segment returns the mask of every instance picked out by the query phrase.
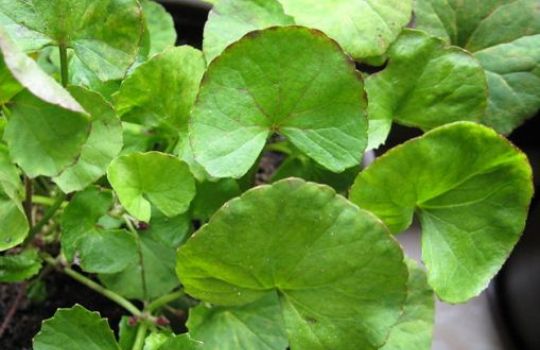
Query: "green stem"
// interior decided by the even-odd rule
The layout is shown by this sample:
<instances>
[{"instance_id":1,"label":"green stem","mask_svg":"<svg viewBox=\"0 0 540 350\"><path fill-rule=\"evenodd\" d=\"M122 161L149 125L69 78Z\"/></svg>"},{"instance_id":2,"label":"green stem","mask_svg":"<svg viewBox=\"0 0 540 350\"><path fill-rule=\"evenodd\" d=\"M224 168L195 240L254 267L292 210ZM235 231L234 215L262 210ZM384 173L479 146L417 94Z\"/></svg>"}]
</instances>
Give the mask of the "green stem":
<instances>
[{"instance_id":1,"label":"green stem","mask_svg":"<svg viewBox=\"0 0 540 350\"><path fill-rule=\"evenodd\" d=\"M53 203L50 207L45 213L39 222L34 225L31 229L28 236L27 241L30 241L49 221L61 207L66 197L66 194L60 191Z\"/></svg>"},{"instance_id":2,"label":"green stem","mask_svg":"<svg viewBox=\"0 0 540 350\"><path fill-rule=\"evenodd\" d=\"M74 279L80 283L95 291L114 302L121 306L132 314L137 317L142 317L143 313L133 304L129 301L123 297L110 290L105 288L99 284L79 273L69 267L63 267L61 270L67 275ZM59 267L58 261L51 256L45 253L42 253L41 256L48 264L54 267Z\"/></svg>"},{"instance_id":3,"label":"green stem","mask_svg":"<svg viewBox=\"0 0 540 350\"><path fill-rule=\"evenodd\" d=\"M29 177L25 176L24 178L25 188L25 193L24 208L30 227L34 224L33 219L32 210L33 194L33 190L32 181Z\"/></svg>"},{"instance_id":4,"label":"green stem","mask_svg":"<svg viewBox=\"0 0 540 350\"><path fill-rule=\"evenodd\" d=\"M183 290L179 290L165 295L155 300L148 305L147 309L150 313L157 309L167 304L184 296L185 294Z\"/></svg>"},{"instance_id":5,"label":"green stem","mask_svg":"<svg viewBox=\"0 0 540 350\"><path fill-rule=\"evenodd\" d=\"M144 346L144 342L146 337L147 329L148 331L148 326L146 322L142 321L139 325L138 328L135 341L132 350L142 350Z\"/></svg>"},{"instance_id":6,"label":"green stem","mask_svg":"<svg viewBox=\"0 0 540 350\"><path fill-rule=\"evenodd\" d=\"M68 67L67 52L67 48L64 44L60 44L59 48L60 60L62 85L65 87L68 85Z\"/></svg>"},{"instance_id":7,"label":"green stem","mask_svg":"<svg viewBox=\"0 0 540 350\"><path fill-rule=\"evenodd\" d=\"M52 198L44 196L34 195L32 198L32 203L51 207L52 206L55 204L55 200ZM67 203L65 202L61 204L61 207L65 206Z\"/></svg>"},{"instance_id":8,"label":"green stem","mask_svg":"<svg viewBox=\"0 0 540 350\"><path fill-rule=\"evenodd\" d=\"M141 270L141 279L143 295L143 300L146 302L148 298L146 278L144 262L144 257L142 251L142 247L140 239L138 232L133 225L128 215L124 215L123 217L126 224L128 228L134 235L136 240L137 248Z\"/></svg>"}]
</instances>

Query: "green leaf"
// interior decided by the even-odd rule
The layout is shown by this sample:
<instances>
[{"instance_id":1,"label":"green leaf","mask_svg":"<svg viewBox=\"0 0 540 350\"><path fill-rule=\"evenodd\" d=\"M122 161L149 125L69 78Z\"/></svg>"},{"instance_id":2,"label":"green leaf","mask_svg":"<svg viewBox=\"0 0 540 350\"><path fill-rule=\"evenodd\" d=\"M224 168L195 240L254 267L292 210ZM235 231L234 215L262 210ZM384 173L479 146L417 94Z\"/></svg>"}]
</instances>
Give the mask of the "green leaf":
<instances>
[{"instance_id":1,"label":"green leaf","mask_svg":"<svg viewBox=\"0 0 540 350\"><path fill-rule=\"evenodd\" d=\"M108 179L118 196L121 203L130 214L139 220L146 222L150 221L151 215L151 204L168 217L176 216L187 211L191 202L195 195L195 181L192 176L187 165L175 157L157 152L135 153L119 157L112 162L107 172Z\"/></svg>"},{"instance_id":2,"label":"green leaf","mask_svg":"<svg viewBox=\"0 0 540 350\"><path fill-rule=\"evenodd\" d=\"M119 326L119 333L118 340L121 350L132 350L133 346L135 342L137 331L137 325L130 325L129 316L123 316L120 321Z\"/></svg>"},{"instance_id":3,"label":"green leaf","mask_svg":"<svg viewBox=\"0 0 540 350\"><path fill-rule=\"evenodd\" d=\"M143 0L141 3L146 25L146 32L148 33L150 42L149 57L151 57L175 45L177 39L177 35L172 17L161 4L151 0Z\"/></svg>"},{"instance_id":4,"label":"green leaf","mask_svg":"<svg viewBox=\"0 0 540 350\"><path fill-rule=\"evenodd\" d=\"M112 331L109 327L106 320L100 317L98 313L90 312L80 305L76 305L70 309L59 309L53 317L43 322L41 330L34 339L33 350L59 350L74 349L97 350L121 350L116 342Z\"/></svg>"},{"instance_id":5,"label":"green leaf","mask_svg":"<svg viewBox=\"0 0 540 350\"><path fill-rule=\"evenodd\" d=\"M158 210L153 210L151 219L146 230L141 234L153 236L155 240L164 245L173 248L177 248L186 241L191 231L191 217L187 213L172 217L168 217Z\"/></svg>"},{"instance_id":6,"label":"green leaf","mask_svg":"<svg viewBox=\"0 0 540 350\"><path fill-rule=\"evenodd\" d=\"M2 55L0 55L0 106L5 104L18 93L23 89L22 87L13 76L5 64L4 60Z\"/></svg>"},{"instance_id":7,"label":"green leaf","mask_svg":"<svg viewBox=\"0 0 540 350\"><path fill-rule=\"evenodd\" d=\"M250 32L276 26L285 26L294 24L294 19L284 14L283 6L276 0L222 0L211 10L204 29L203 49L207 62L210 62L218 56L231 44L237 41Z\"/></svg>"},{"instance_id":8,"label":"green leaf","mask_svg":"<svg viewBox=\"0 0 540 350\"><path fill-rule=\"evenodd\" d=\"M24 197L24 190L18 169L12 163L5 145L0 144L0 251L9 249L23 242L27 235L29 230L29 224L21 203Z\"/></svg>"},{"instance_id":9,"label":"green leaf","mask_svg":"<svg viewBox=\"0 0 540 350\"><path fill-rule=\"evenodd\" d=\"M73 50L75 56L79 59L103 81L122 78L129 67L135 61L143 30L142 12L138 0L0 0L0 12L19 27L6 27L15 38L21 27L26 31L32 32L47 40L46 44L66 47ZM38 49L44 46L42 40L38 40L35 46L27 49Z\"/></svg>"},{"instance_id":10,"label":"green leaf","mask_svg":"<svg viewBox=\"0 0 540 350\"><path fill-rule=\"evenodd\" d=\"M388 51L389 64L385 70L366 79L366 89L370 103L368 108L370 121L369 132L369 149L376 148L386 140L393 120L401 124L428 130L441 125L461 120L480 121L486 113L488 91L485 73L479 62L468 53L456 47L446 46L443 41L418 31L405 30Z\"/></svg>"},{"instance_id":11,"label":"green leaf","mask_svg":"<svg viewBox=\"0 0 540 350\"><path fill-rule=\"evenodd\" d=\"M118 112L124 120L154 127L163 126L173 130L177 133L178 131L187 132L189 114L195 101L201 79L205 69L205 63L201 52L188 46L171 48L155 56L147 62L138 67L123 83L119 92L115 99Z\"/></svg>"},{"instance_id":12,"label":"green leaf","mask_svg":"<svg viewBox=\"0 0 540 350\"><path fill-rule=\"evenodd\" d=\"M145 339L144 346L143 350L159 350L161 346L162 345L166 342L170 335L170 334L166 332L156 331L158 332L153 332L148 335Z\"/></svg>"},{"instance_id":13,"label":"green leaf","mask_svg":"<svg viewBox=\"0 0 540 350\"><path fill-rule=\"evenodd\" d=\"M193 338L203 343L206 349L235 350L282 350L287 348L288 342L284 327L279 301L276 294L269 294L255 302L244 306L230 307L211 306L202 304L190 310L190 314L187 325Z\"/></svg>"},{"instance_id":14,"label":"green leaf","mask_svg":"<svg viewBox=\"0 0 540 350\"><path fill-rule=\"evenodd\" d=\"M400 247L389 235L387 229L371 214L358 208L326 186L305 182L299 179L287 179L268 186L258 187L229 202L178 251L177 272L188 294L212 304L228 306L246 305L270 294L277 294L290 344L292 349L378 349L384 342L391 328L398 319L406 294L407 273Z\"/></svg>"},{"instance_id":15,"label":"green leaf","mask_svg":"<svg viewBox=\"0 0 540 350\"><path fill-rule=\"evenodd\" d=\"M357 60L367 59L384 54L389 46L397 37L401 31L410 21L412 13L412 0L387 0L383 1L373 0L321 0L314 2L310 0L279 0L283 6L286 14L293 16L297 24L321 30L334 39L350 54Z\"/></svg>"},{"instance_id":16,"label":"green leaf","mask_svg":"<svg viewBox=\"0 0 540 350\"><path fill-rule=\"evenodd\" d=\"M197 183L197 193L192 204L192 218L205 222L224 204L229 200L241 194L241 190L237 182L232 179L222 179L215 182L207 181Z\"/></svg>"},{"instance_id":17,"label":"green leaf","mask_svg":"<svg viewBox=\"0 0 540 350\"><path fill-rule=\"evenodd\" d=\"M40 175L49 176L54 176L75 161L81 150L83 143L87 140L90 124L89 116L74 98L54 80L41 70L37 63L18 50L8 37L0 29L0 48L6 65L16 80L28 90L17 95L10 103L9 121L4 134L4 138L8 144L12 158L24 171L29 177L35 177ZM58 140L62 140L62 147L58 147Z\"/></svg>"},{"instance_id":18,"label":"green leaf","mask_svg":"<svg viewBox=\"0 0 540 350\"><path fill-rule=\"evenodd\" d=\"M409 277L407 286L408 292L403 312L398 322L393 328L387 341L381 350L431 350L435 310L435 303L433 291L428 285L426 274L418 265L415 261L405 258L409 271Z\"/></svg>"},{"instance_id":19,"label":"green leaf","mask_svg":"<svg viewBox=\"0 0 540 350\"><path fill-rule=\"evenodd\" d=\"M206 347L201 343L190 338L189 334L183 334L177 336L171 337L164 343L160 346L158 350L195 350L206 349Z\"/></svg>"},{"instance_id":20,"label":"green leaf","mask_svg":"<svg viewBox=\"0 0 540 350\"><path fill-rule=\"evenodd\" d=\"M67 193L84 189L104 175L109 164L119 153L123 144L122 134L123 132L121 123L112 106L105 101L99 94L81 87L74 86L69 88L70 93L76 98L93 117L90 134L86 142L82 147L81 153L76 162L65 170L57 177L53 179L63 192Z\"/></svg>"},{"instance_id":21,"label":"green leaf","mask_svg":"<svg viewBox=\"0 0 540 350\"><path fill-rule=\"evenodd\" d=\"M427 31L444 39L473 53L487 72L489 90L489 108L483 122L502 133L509 133L528 118L536 114L540 106L540 8L537 0L471 0L467 1L453 0L416 0L416 23L418 28Z\"/></svg>"},{"instance_id":22,"label":"green leaf","mask_svg":"<svg viewBox=\"0 0 540 350\"><path fill-rule=\"evenodd\" d=\"M416 212L422 225L422 256L428 270L429 283L441 299L454 303L464 302L480 293L503 264L523 231L532 194L532 178L531 169L526 156L505 139L489 128L471 122L458 122L435 129L388 152L359 175L350 193L351 200L359 206L376 214L395 233L401 232L410 226Z\"/></svg>"},{"instance_id":23,"label":"green leaf","mask_svg":"<svg viewBox=\"0 0 540 350\"><path fill-rule=\"evenodd\" d=\"M163 244L161 240L163 236L158 235L155 230L151 230L144 231L140 231L139 236L143 260L148 298L153 299L166 294L171 291L179 285L179 281L175 274L175 257L176 247L171 246L171 243ZM127 267L123 271L113 274L100 274L99 278L107 287L122 295L127 298L143 300L143 291L141 277L141 265L139 259Z\"/></svg>"},{"instance_id":24,"label":"green leaf","mask_svg":"<svg viewBox=\"0 0 540 350\"><path fill-rule=\"evenodd\" d=\"M8 255L0 256L0 282L7 283L12 283L26 280L36 275L41 270L42 262L38 255L37 251L33 249L28 249L16 255Z\"/></svg>"},{"instance_id":25,"label":"green leaf","mask_svg":"<svg viewBox=\"0 0 540 350\"><path fill-rule=\"evenodd\" d=\"M363 84L352 63L336 44L320 32L300 27L277 27L251 33L225 50L223 54L211 63L203 80L198 100L191 117L190 130L190 141L196 161L202 165L211 176L239 178L247 172L257 159L271 133L277 132L289 138L296 147L327 169L338 172L360 163L367 139L366 102L363 90Z\"/></svg>"},{"instance_id":26,"label":"green leaf","mask_svg":"<svg viewBox=\"0 0 540 350\"><path fill-rule=\"evenodd\" d=\"M110 210L114 203L112 193L108 191L104 191L95 187L91 187L86 190L76 194L65 209L61 220L62 232L61 240L62 250L68 261L72 261L77 254L79 258L81 268L87 272L98 273L112 273L119 272L138 261L136 240L131 233L125 230L102 228L99 221Z\"/></svg>"}]
</instances>

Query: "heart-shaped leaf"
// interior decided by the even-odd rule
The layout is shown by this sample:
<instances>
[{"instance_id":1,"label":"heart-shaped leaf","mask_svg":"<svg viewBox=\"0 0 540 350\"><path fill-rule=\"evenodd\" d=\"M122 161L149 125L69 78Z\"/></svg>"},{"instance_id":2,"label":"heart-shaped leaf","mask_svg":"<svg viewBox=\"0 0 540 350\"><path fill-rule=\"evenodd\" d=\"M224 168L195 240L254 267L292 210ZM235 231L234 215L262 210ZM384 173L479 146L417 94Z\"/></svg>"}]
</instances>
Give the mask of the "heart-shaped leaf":
<instances>
[{"instance_id":1,"label":"heart-shaped leaf","mask_svg":"<svg viewBox=\"0 0 540 350\"><path fill-rule=\"evenodd\" d=\"M172 156L157 152L134 153L117 158L111 164L107 172L107 176L121 203L130 214L139 220L146 222L150 221L151 215L151 204L167 216L172 217L183 213L188 210L190 203L195 195L195 181L189 170L187 164Z\"/></svg>"},{"instance_id":2,"label":"heart-shaped leaf","mask_svg":"<svg viewBox=\"0 0 540 350\"><path fill-rule=\"evenodd\" d=\"M79 305L75 305L72 309L59 309L53 317L43 322L41 330L34 339L33 350L54 350L77 349L100 350L120 350L113 333L106 320L100 317L97 313L91 312Z\"/></svg>"},{"instance_id":3,"label":"heart-shaped leaf","mask_svg":"<svg viewBox=\"0 0 540 350\"><path fill-rule=\"evenodd\" d=\"M82 190L97 180L104 175L109 164L119 153L123 145L122 136L122 125L112 106L105 101L99 94L81 87L74 86L69 88L70 93L76 98L93 117L89 136L85 143L82 147L80 155L75 163L67 168L58 176L54 180L57 185L66 193Z\"/></svg>"},{"instance_id":4,"label":"heart-shaped leaf","mask_svg":"<svg viewBox=\"0 0 540 350\"><path fill-rule=\"evenodd\" d=\"M376 148L386 140L393 120L402 124L428 130L441 125L461 120L480 121L484 116L487 106L488 89L484 71L477 60L461 49L445 45L443 41L418 31L405 30L388 51L389 64L384 71L370 76L366 79L366 89L370 103L368 107L370 120L369 127L369 149Z\"/></svg>"},{"instance_id":5,"label":"heart-shaped leaf","mask_svg":"<svg viewBox=\"0 0 540 350\"><path fill-rule=\"evenodd\" d=\"M147 62L138 67L123 83L120 90L115 99L118 112L124 120L141 124L150 127L165 127L177 133L182 132L185 136L187 132L189 115L196 98L200 82L205 69L205 63L201 52L188 46L171 48L155 56Z\"/></svg>"},{"instance_id":6,"label":"heart-shaped leaf","mask_svg":"<svg viewBox=\"0 0 540 350\"><path fill-rule=\"evenodd\" d=\"M473 53L486 71L489 88L489 107L483 122L502 133L509 133L528 118L536 114L540 106L540 7L537 0L416 0L416 24L419 29L425 30Z\"/></svg>"},{"instance_id":7,"label":"heart-shaped leaf","mask_svg":"<svg viewBox=\"0 0 540 350\"><path fill-rule=\"evenodd\" d=\"M70 203L65 209L62 218L62 235L61 240L63 253L68 261L72 261L76 254L79 258L81 268L87 272L96 273L114 273L122 271L128 266L138 261L137 252L137 244L134 236L126 230L114 229L105 229L100 224L100 219L105 216L114 204L112 193L108 191L102 191L94 187L90 187L86 190L75 195Z\"/></svg>"},{"instance_id":8,"label":"heart-shaped leaf","mask_svg":"<svg viewBox=\"0 0 540 350\"><path fill-rule=\"evenodd\" d=\"M210 62L224 51L226 47L233 43L252 31L259 30L274 26L283 26L295 24L293 19L285 14L281 5L277 0L221 0L210 12L204 30L203 48L207 62Z\"/></svg>"},{"instance_id":9,"label":"heart-shaped leaf","mask_svg":"<svg viewBox=\"0 0 540 350\"><path fill-rule=\"evenodd\" d=\"M300 27L277 27L251 33L227 49L211 63L203 80L198 100L191 117L190 130L190 140L195 158L211 176L239 178L249 170L261 152L269 135L273 132L277 132L289 138L296 147L326 168L335 172L340 172L359 163L366 145L366 102L363 90L363 84L353 64L334 42L320 32Z\"/></svg>"},{"instance_id":10,"label":"heart-shaped leaf","mask_svg":"<svg viewBox=\"0 0 540 350\"><path fill-rule=\"evenodd\" d=\"M25 41L27 50L35 50L47 45L52 45L72 49L76 57L80 60L103 81L122 78L129 67L135 60L144 28L141 9L138 0L0 0L0 13L12 23L5 27L15 39L19 36L21 31L27 32L23 35L41 38L41 40L34 40L35 45L30 41ZM0 24L4 22L0 16Z\"/></svg>"},{"instance_id":11,"label":"heart-shaped leaf","mask_svg":"<svg viewBox=\"0 0 540 350\"><path fill-rule=\"evenodd\" d=\"M428 285L427 280L426 273L420 268L416 262L410 259L405 259L409 270L409 277L407 286L408 292L403 312L398 322L393 328L387 341L381 350L430 350L432 342L434 320L435 316L435 303L433 291Z\"/></svg>"},{"instance_id":12,"label":"heart-shaped leaf","mask_svg":"<svg viewBox=\"0 0 540 350\"><path fill-rule=\"evenodd\" d=\"M458 122L435 129L388 152L359 175L351 190L350 197L353 202L379 216L393 232L398 233L409 227L416 212L422 225L422 255L428 270L429 283L442 300L455 303L464 302L480 293L503 264L522 233L527 215L527 210L532 194L532 180L531 169L526 156L505 139L489 128L471 122Z\"/></svg>"},{"instance_id":13,"label":"heart-shaped leaf","mask_svg":"<svg viewBox=\"0 0 540 350\"><path fill-rule=\"evenodd\" d=\"M365 59L383 55L389 46L397 37L405 25L410 21L412 14L412 0L387 0L383 1L375 0L319 0L315 2L311 0L279 0L285 9L285 13L294 17L296 24L319 29L337 41L344 49L356 59Z\"/></svg>"},{"instance_id":14,"label":"heart-shaped leaf","mask_svg":"<svg viewBox=\"0 0 540 350\"><path fill-rule=\"evenodd\" d=\"M358 208L326 186L307 183L299 179L287 179L268 186L258 187L229 202L178 251L177 271L187 293L202 300L218 305L246 305L270 294L277 293L291 349L378 349L384 342L391 328L399 318L405 297L407 273L400 247L389 235L387 229L371 214Z\"/></svg>"},{"instance_id":15,"label":"heart-shaped leaf","mask_svg":"<svg viewBox=\"0 0 540 350\"><path fill-rule=\"evenodd\" d=\"M253 303L242 306L232 307L208 306L203 304L191 309L187 325L193 338L203 343L205 347L209 349L232 350L282 350L287 348L288 342L283 323L279 301L276 294L269 294Z\"/></svg>"}]
</instances>

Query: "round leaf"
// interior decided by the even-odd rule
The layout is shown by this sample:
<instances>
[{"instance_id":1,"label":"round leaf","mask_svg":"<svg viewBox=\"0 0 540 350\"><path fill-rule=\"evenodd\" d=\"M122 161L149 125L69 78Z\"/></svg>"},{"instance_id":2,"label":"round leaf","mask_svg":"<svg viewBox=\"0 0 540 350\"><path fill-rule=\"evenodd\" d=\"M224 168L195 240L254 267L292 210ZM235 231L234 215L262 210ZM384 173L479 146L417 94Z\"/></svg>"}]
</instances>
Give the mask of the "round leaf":
<instances>
[{"instance_id":1,"label":"round leaf","mask_svg":"<svg viewBox=\"0 0 540 350\"><path fill-rule=\"evenodd\" d=\"M391 328L398 319L405 296L407 273L400 247L389 235L387 230L375 217L353 205L328 187L305 182L299 179L287 179L268 186L258 187L229 202L178 251L177 272L188 294L205 301L219 305L243 305L251 303L271 293L277 293L291 349L378 349L384 342Z\"/></svg>"},{"instance_id":2,"label":"round leaf","mask_svg":"<svg viewBox=\"0 0 540 350\"><path fill-rule=\"evenodd\" d=\"M534 116L540 107L540 8L537 0L417 0L416 5L416 24L419 29L425 30L473 53L487 72L489 90L489 108L483 122L502 133L509 133L529 117Z\"/></svg>"},{"instance_id":3,"label":"round leaf","mask_svg":"<svg viewBox=\"0 0 540 350\"><path fill-rule=\"evenodd\" d=\"M134 61L136 57L143 30L142 12L137 0L0 0L0 13L24 29L35 33L48 40L47 44L66 47L72 49L75 55L103 81L122 78L129 67ZM35 49L41 48L43 44L42 40L37 40ZM5 29L15 29L12 35L17 36L17 27L9 26Z\"/></svg>"},{"instance_id":4,"label":"round leaf","mask_svg":"<svg viewBox=\"0 0 540 350\"><path fill-rule=\"evenodd\" d=\"M388 52L389 64L385 70L366 79L366 88L369 99L369 148L376 148L386 140L393 120L402 124L428 130L441 125L461 120L480 121L486 112L488 90L484 71L479 62L466 52L456 47L446 46L443 41L418 31L406 30L392 46Z\"/></svg>"},{"instance_id":5,"label":"round leaf","mask_svg":"<svg viewBox=\"0 0 540 350\"><path fill-rule=\"evenodd\" d=\"M72 309L59 309L52 318L44 321L41 330L34 339L33 350L57 350L74 349L97 350L120 350L113 333L106 320L100 317L97 313L91 312L79 305L75 305Z\"/></svg>"},{"instance_id":6,"label":"round leaf","mask_svg":"<svg viewBox=\"0 0 540 350\"><path fill-rule=\"evenodd\" d=\"M459 122L435 129L388 152L359 175L351 190L350 197L353 202L379 216L393 232L401 232L411 225L413 214L417 213L422 225L422 255L428 270L429 283L442 300L456 303L464 302L480 293L502 265L522 233L532 193L532 178L530 166L525 155L493 130L475 123Z\"/></svg>"},{"instance_id":7,"label":"round leaf","mask_svg":"<svg viewBox=\"0 0 540 350\"><path fill-rule=\"evenodd\" d=\"M151 204L167 216L171 217L184 213L195 195L195 181L189 170L188 166L177 158L158 152L150 152L148 153L135 153L119 157L112 162L108 169L107 176L121 203L130 214L139 220L146 222L150 221L151 215Z\"/></svg>"},{"instance_id":8,"label":"round leaf","mask_svg":"<svg viewBox=\"0 0 540 350\"><path fill-rule=\"evenodd\" d=\"M195 101L201 79L205 69L205 63L201 52L188 46L171 48L155 56L147 62L140 66L124 81L116 98L116 108L123 119L153 127L160 126L168 127L177 133L178 131L187 132L189 114Z\"/></svg>"},{"instance_id":9,"label":"round leaf","mask_svg":"<svg viewBox=\"0 0 540 350\"><path fill-rule=\"evenodd\" d=\"M66 169L58 176L54 180L64 193L69 193L75 191L80 191L97 180L104 175L109 164L119 153L123 146L122 135L123 132L121 123L112 106L105 101L99 94L81 87L70 87L69 91L84 107L93 117L90 133L85 143L82 147L80 155L75 163Z\"/></svg>"},{"instance_id":10,"label":"round leaf","mask_svg":"<svg viewBox=\"0 0 540 350\"><path fill-rule=\"evenodd\" d=\"M238 42L226 49L222 55L211 63L203 80L198 100L192 114L190 126L190 140L195 158L212 177L240 177L246 173L255 162L263 148L267 138L273 132L277 132L289 138L296 147L326 168L335 172L340 172L349 167L359 164L366 145L366 102L363 90L363 84L353 64L334 42L320 32L300 27L278 27L250 33Z\"/></svg>"},{"instance_id":11,"label":"round leaf","mask_svg":"<svg viewBox=\"0 0 540 350\"><path fill-rule=\"evenodd\" d=\"M187 325L193 338L203 343L205 347L209 349L232 350L282 350L287 348L288 342L285 332L278 298L276 294L268 294L268 295L251 304L237 307L230 307L208 306L203 304L191 309Z\"/></svg>"},{"instance_id":12,"label":"round leaf","mask_svg":"<svg viewBox=\"0 0 540 350\"><path fill-rule=\"evenodd\" d=\"M384 54L389 46L397 37L405 25L410 21L412 14L412 0L387 0L383 1L375 0L319 0L315 2L311 0L279 0L285 9L285 13L294 17L296 23L321 30L333 38L349 53L356 59L365 59Z\"/></svg>"},{"instance_id":13,"label":"round leaf","mask_svg":"<svg viewBox=\"0 0 540 350\"><path fill-rule=\"evenodd\" d=\"M152 0L143 0L141 3L146 24L146 30L149 36L150 43L149 58L175 45L177 39L177 35L172 17L162 5Z\"/></svg>"},{"instance_id":14,"label":"round leaf","mask_svg":"<svg viewBox=\"0 0 540 350\"><path fill-rule=\"evenodd\" d=\"M227 46L242 38L246 34L252 31L263 29L274 26L279 26L294 25L294 20L285 14L281 5L277 0L222 0L211 10L204 29L204 35L203 48L207 62L211 62L216 57L223 52Z\"/></svg>"}]
</instances>

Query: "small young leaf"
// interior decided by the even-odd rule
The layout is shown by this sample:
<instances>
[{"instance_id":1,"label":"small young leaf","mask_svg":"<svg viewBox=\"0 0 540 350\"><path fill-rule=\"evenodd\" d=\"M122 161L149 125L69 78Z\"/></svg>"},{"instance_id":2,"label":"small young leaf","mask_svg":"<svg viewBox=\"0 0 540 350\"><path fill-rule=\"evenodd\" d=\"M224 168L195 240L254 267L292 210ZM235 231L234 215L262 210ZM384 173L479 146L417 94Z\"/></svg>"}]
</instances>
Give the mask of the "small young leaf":
<instances>
[{"instance_id":1,"label":"small young leaf","mask_svg":"<svg viewBox=\"0 0 540 350\"><path fill-rule=\"evenodd\" d=\"M136 218L145 222L149 222L151 217L151 204L168 217L172 217L187 212L190 203L195 195L195 182L187 164L172 156L157 152L148 153L135 153L119 157L112 162L107 172L107 176L121 203L128 212Z\"/></svg>"},{"instance_id":2,"label":"small young leaf","mask_svg":"<svg viewBox=\"0 0 540 350\"><path fill-rule=\"evenodd\" d=\"M74 349L97 350L120 350L119 346L116 342L113 332L109 327L106 320L100 317L98 313L90 312L80 305L76 305L70 309L59 309L53 317L43 322L41 330L34 339L33 350L59 350Z\"/></svg>"},{"instance_id":3,"label":"small young leaf","mask_svg":"<svg viewBox=\"0 0 540 350\"><path fill-rule=\"evenodd\" d=\"M255 162L272 132L277 132L289 138L296 147L327 169L338 172L359 163L367 142L366 102L363 90L363 83L350 60L333 41L320 32L300 27L277 27L251 33L225 50L223 54L211 63L201 86L199 97L191 117L190 130L190 141L196 161L202 165L211 176L239 178L247 172Z\"/></svg>"},{"instance_id":4,"label":"small young leaf","mask_svg":"<svg viewBox=\"0 0 540 350\"><path fill-rule=\"evenodd\" d=\"M480 121L484 116L487 106L488 89L484 71L479 62L468 53L456 47L445 46L443 41L418 31L405 30L396 42L392 45L387 54L389 59L388 67L382 72L369 76L366 80L366 89L370 102L368 106L370 122L369 129L369 149L376 148L386 140L393 120L402 124L428 130L441 125L461 120Z\"/></svg>"},{"instance_id":5,"label":"small young leaf","mask_svg":"<svg viewBox=\"0 0 540 350\"><path fill-rule=\"evenodd\" d=\"M360 174L351 190L350 197L353 202L380 217L393 232L400 233L411 225L414 213L418 215L423 228L422 245L423 260L427 266L429 283L441 299L455 303L464 302L480 293L503 264L520 236L524 227L532 192L532 176L527 157L494 131L478 124L467 122L457 122L433 130L388 152Z\"/></svg>"},{"instance_id":6,"label":"small young leaf","mask_svg":"<svg viewBox=\"0 0 540 350\"><path fill-rule=\"evenodd\" d=\"M136 339L137 329L137 325L130 325L130 316L123 316L120 321L119 326L119 333L118 340L121 350L132 350L134 344Z\"/></svg>"},{"instance_id":7,"label":"small young leaf","mask_svg":"<svg viewBox=\"0 0 540 350\"><path fill-rule=\"evenodd\" d=\"M393 328L387 341L381 350L430 350L432 341L434 320L435 316L435 303L433 291L428 285L427 280L426 273L420 268L416 262L410 259L405 259L409 270L409 277L407 286L408 292L407 297L402 314L398 322Z\"/></svg>"},{"instance_id":8,"label":"small young leaf","mask_svg":"<svg viewBox=\"0 0 540 350\"><path fill-rule=\"evenodd\" d=\"M288 342L283 323L279 301L276 294L269 294L255 302L243 306L231 307L209 306L203 304L191 309L187 325L193 338L202 342L207 349L234 350L282 350L287 348Z\"/></svg>"},{"instance_id":9,"label":"small young leaf","mask_svg":"<svg viewBox=\"0 0 540 350\"><path fill-rule=\"evenodd\" d=\"M299 179L287 179L268 186L258 187L227 203L177 252L177 273L188 294L216 305L235 306L246 305L270 294L278 294L291 349L377 349L382 345L399 316L406 294L407 273L400 247L389 235L387 229L373 215L356 207L328 187L305 182Z\"/></svg>"},{"instance_id":10,"label":"small young leaf","mask_svg":"<svg viewBox=\"0 0 540 350\"><path fill-rule=\"evenodd\" d=\"M464 48L474 54L486 71L489 88L489 107L483 122L502 133L509 133L528 118L534 116L540 107L540 8L537 0L470 0L466 1L456 0L417 0L415 7L417 28L441 37L453 44Z\"/></svg>"},{"instance_id":11,"label":"small young leaf","mask_svg":"<svg viewBox=\"0 0 540 350\"><path fill-rule=\"evenodd\" d=\"M0 12L20 27L7 26L6 30L13 29L11 34L16 38L19 27L34 32L49 40L46 44L71 48L76 56L103 81L122 78L129 67L134 61L137 54L143 30L142 12L138 0L0 0ZM34 50L45 46L39 40Z\"/></svg>"},{"instance_id":12,"label":"small young leaf","mask_svg":"<svg viewBox=\"0 0 540 350\"><path fill-rule=\"evenodd\" d=\"M397 37L405 25L410 21L412 14L412 0L387 0L383 1L371 0L319 0L315 2L311 0L279 0L285 9L285 13L294 17L296 23L321 30L334 39L350 54L356 59L360 60L384 54L389 46Z\"/></svg>"},{"instance_id":13,"label":"small young leaf","mask_svg":"<svg viewBox=\"0 0 540 350\"><path fill-rule=\"evenodd\" d=\"M26 280L34 276L41 270L42 262L38 255L36 250L30 249L22 252L22 253L15 255L8 255L0 256L0 282L6 283L12 283Z\"/></svg>"},{"instance_id":14,"label":"small young leaf","mask_svg":"<svg viewBox=\"0 0 540 350\"><path fill-rule=\"evenodd\" d=\"M147 62L138 67L123 83L120 90L115 99L118 112L124 120L141 124L151 128L159 126L166 127L175 132L187 133L189 115L196 98L200 82L205 69L205 63L201 52L188 46L182 46L169 49L162 53L155 56Z\"/></svg>"},{"instance_id":15,"label":"small young leaf","mask_svg":"<svg viewBox=\"0 0 540 350\"><path fill-rule=\"evenodd\" d=\"M204 29L203 49L207 62L210 62L224 51L226 47L238 40L250 32L255 30L259 30L274 26L286 26L295 24L293 19L285 14L281 5L277 0L222 0L211 10Z\"/></svg>"},{"instance_id":16,"label":"small young leaf","mask_svg":"<svg viewBox=\"0 0 540 350\"><path fill-rule=\"evenodd\" d=\"M62 218L62 234L61 238L62 250L68 261L72 261L77 253L79 257L81 268L87 272L98 273L114 273L119 272L138 261L136 240L129 231L117 229L104 229L98 223L101 217L105 216L114 203L111 191L102 191L94 187L90 187L86 190L75 195L70 203L65 209Z\"/></svg>"},{"instance_id":17,"label":"small young leaf","mask_svg":"<svg viewBox=\"0 0 540 350\"><path fill-rule=\"evenodd\" d=\"M109 164L119 153L123 145L122 138L122 125L112 106L105 101L99 94L81 87L74 86L69 88L70 93L76 98L93 117L90 134L86 142L82 147L81 153L76 162L76 163L65 169L60 175L53 179L63 192L68 193L75 191L80 191L97 180L104 175Z\"/></svg>"}]
</instances>

